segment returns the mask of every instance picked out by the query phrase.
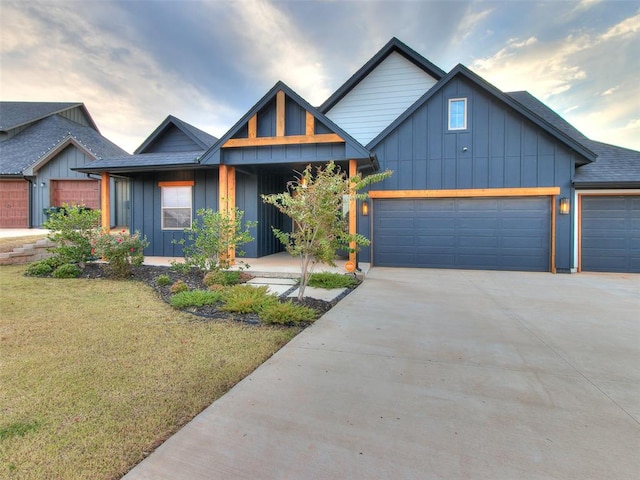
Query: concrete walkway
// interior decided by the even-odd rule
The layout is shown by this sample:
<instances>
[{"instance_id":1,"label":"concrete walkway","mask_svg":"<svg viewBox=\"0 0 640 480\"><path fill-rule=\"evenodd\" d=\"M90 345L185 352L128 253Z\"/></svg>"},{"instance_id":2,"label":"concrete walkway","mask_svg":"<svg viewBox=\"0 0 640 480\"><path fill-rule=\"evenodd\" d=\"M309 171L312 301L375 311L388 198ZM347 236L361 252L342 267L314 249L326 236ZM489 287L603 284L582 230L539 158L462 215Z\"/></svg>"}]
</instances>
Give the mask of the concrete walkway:
<instances>
[{"instance_id":1,"label":"concrete walkway","mask_svg":"<svg viewBox=\"0 0 640 480\"><path fill-rule=\"evenodd\" d=\"M127 480L146 479L637 479L640 466L640 275L595 274L560 275L523 273L373 268L364 284L181 430L126 476Z\"/></svg>"}]
</instances>

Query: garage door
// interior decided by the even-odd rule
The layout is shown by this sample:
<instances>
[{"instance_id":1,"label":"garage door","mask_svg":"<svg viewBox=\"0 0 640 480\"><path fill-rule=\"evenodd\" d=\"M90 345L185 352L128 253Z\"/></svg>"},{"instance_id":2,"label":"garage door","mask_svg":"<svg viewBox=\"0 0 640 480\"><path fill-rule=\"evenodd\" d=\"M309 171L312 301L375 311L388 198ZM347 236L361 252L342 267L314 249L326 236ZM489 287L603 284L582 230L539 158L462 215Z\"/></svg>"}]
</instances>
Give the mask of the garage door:
<instances>
[{"instance_id":1,"label":"garage door","mask_svg":"<svg viewBox=\"0 0 640 480\"><path fill-rule=\"evenodd\" d=\"M550 201L548 197L527 197L523 198L502 198L410 199L376 200L374 204L374 227L373 258L375 266L389 266L533 271L550 271Z\"/></svg>"},{"instance_id":2,"label":"garage door","mask_svg":"<svg viewBox=\"0 0 640 480\"><path fill-rule=\"evenodd\" d=\"M581 197L581 270L586 271L623 272L633 272L640 273L640 196L585 196Z\"/></svg>"},{"instance_id":3,"label":"garage door","mask_svg":"<svg viewBox=\"0 0 640 480\"><path fill-rule=\"evenodd\" d=\"M89 208L96 209L100 209L100 189L98 180L56 180L52 182L52 206L61 206L62 204L77 205L83 205Z\"/></svg>"},{"instance_id":4,"label":"garage door","mask_svg":"<svg viewBox=\"0 0 640 480\"><path fill-rule=\"evenodd\" d=\"M27 228L29 219L28 213L29 203L29 182L21 180L0 180L0 228Z\"/></svg>"}]
</instances>

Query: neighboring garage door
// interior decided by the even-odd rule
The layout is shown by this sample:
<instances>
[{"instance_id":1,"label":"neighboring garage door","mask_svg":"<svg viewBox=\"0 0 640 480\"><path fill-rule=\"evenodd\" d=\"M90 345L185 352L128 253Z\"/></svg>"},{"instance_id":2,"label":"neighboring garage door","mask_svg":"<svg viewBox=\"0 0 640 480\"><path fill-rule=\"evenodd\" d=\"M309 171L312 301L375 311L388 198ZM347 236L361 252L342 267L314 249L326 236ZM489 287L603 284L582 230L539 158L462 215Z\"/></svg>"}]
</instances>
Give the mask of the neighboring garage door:
<instances>
[{"instance_id":1,"label":"neighboring garage door","mask_svg":"<svg viewBox=\"0 0 640 480\"><path fill-rule=\"evenodd\" d=\"M0 180L0 228L27 228L29 220L28 210L29 208L29 182L22 180Z\"/></svg>"},{"instance_id":2,"label":"neighboring garage door","mask_svg":"<svg viewBox=\"0 0 640 480\"><path fill-rule=\"evenodd\" d=\"M583 195L581 199L581 270L586 271L619 272L633 272L640 273L640 196L591 196Z\"/></svg>"},{"instance_id":3,"label":"neighboring garage door","mask_svg":"<svg viewBox=\"0 0 640 480\"><path fill-rule=\"evenodd\" d=\"M98 180L56 180L52 182L52 197L51 206L61 206L62 204L77 205L83 205L89 208L96 209L100 209L100 187Z\"/></svg>"},{"instance_id":4,"label":"neighboring garage door","mask_svg":"<svg viewBox=\"0 0 640 480\"><path fill-rule=\"evenodd\" d=\"M375 266L389 266L534 271L550 271L550 197L532 197L510 198L405 199L376 200L374 204L373 261Z\"/></svg>"}]
</instances>

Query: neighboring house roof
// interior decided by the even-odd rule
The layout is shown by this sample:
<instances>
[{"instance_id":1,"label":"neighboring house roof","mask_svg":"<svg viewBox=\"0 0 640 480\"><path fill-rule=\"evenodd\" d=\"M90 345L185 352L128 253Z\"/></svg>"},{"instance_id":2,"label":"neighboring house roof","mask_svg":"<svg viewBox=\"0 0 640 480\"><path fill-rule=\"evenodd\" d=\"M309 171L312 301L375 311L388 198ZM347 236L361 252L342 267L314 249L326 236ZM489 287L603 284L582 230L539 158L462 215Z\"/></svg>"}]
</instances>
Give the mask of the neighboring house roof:
<instances>
[{"instance_id":1,"label":"neighboring house roof","mask_svg":"<svg viewBox=\"0 0 640 480\"><path fill-rule=\"evenodd\" d=\"M225 142L238 133L247 123L252 116L257 113L271 101L274 99L278 91L282 91L302 108L313 115L315 119L327 127L328 129L337 134L345 140L345 154L347 158L360 159L364 158L371 159L375 165L374 168L377 168L377 161L372 156L370 152L366 149L350 135L328 118L316 108L311 105L282 81L278 81L242 118L203 155L202 159L202 163L209 164L220 164L220 151Z\"/></svg>"},{"instance_id":2,"label":"neighboring house roof","mask_svg":"<svg viewBox=\"0 0 640 480\"><path fill-rule=\"evenodd\" d=\"M106 158L94 161L73 170L85 173L95 173L108 171L114 173L126 173L139 172L147 170L170 170L188 167L194 168L200 166L200 157L203 151L200 150L192 152L177 152L141 153L137 155L129 155L118 157Z\"/></svg>"},{"instance_id":3,"label":"neighboring house roof","mask_svg":"<svg viewBox=\"0 0 640 480\"><path fill-rule=\"evenodd\" d=\"M176 117L169 115L134 152L134 154L138 154L145 153L146 149L163 135L172 125L180 130L204 151L211 147L218 139L211 135L186 122L183 121Z\"/></svg>"},{"instance_id":4,"label":"neighboring house roof","mask_svg":"<svg viewBox=\"0 0 640 480\"><path fill-rule=\"evenodd\" d=\"M119 156L126 155L125 151L98 133L95 129L75 123L59 115L55 114L38 121L8 140L0 142L0 175L32 175L34 167L42 165L51 158L52 153L57 153L60 147L69 142L81 146L87 153L96 158Z\"/></svg>"},{"instance_id":5,"label":"neighboring house roof","mask_svg":"<svg viewBox=\"0 0 640 480\"><path fill-rule=\"evenodd\" d=\"M38 102L22 102L2 101L0 104L0 131L6 131L26 125L55 114L63 112L77 107L81 107L87 119L97 132L98 129L90 115L82 103Z\"/></svg>"},{"instance_id":6,"label":"neighboring house roof","mask_svg":"<svg viewBox=\"0 0 640 480\"><path fill-rule=\"evenodd\" d=\"M558 114L531 94L525 91L511 92L507 94L532 111L559 130L576 141L582 143L597 155L596 160L589 164L578 167L575 174L574 182L576 186L602 185L608 184L623 185L640 185L640 152L592 140L587 137L579 131Z\"/></svg>"},{"instance_id":7,"label":"neighboring house roof","mask_svg":"<svg viewBox=\"0 0 640 480\"><path fill-rule=\"evenodd\" d=\"M359 83L392 53L397 52L403 56L437 80L442 79L447 73L435 65L406 45L394 36L384 47L356 72L317 109L324 114L334 106L354 88Z\"/></svg>"},{"instance_id":8,"label":"neighboring house roof","mask_svg":"<svg viewBox=\"0 0 640 480\"><path fill-rule=\"evenodd\" d=\"M386 137L389 133L403 122L422 106L437 92L457 76L463 76L489 94L505 103L551 135L578 153L583 159L580 163L595 161L596 155L588 146L567 134L522 104L500 90L460 63L431 89L427 92L399 117L375 138L367 144L367 148L372 149Z\"/></svg>"}]
</instances>

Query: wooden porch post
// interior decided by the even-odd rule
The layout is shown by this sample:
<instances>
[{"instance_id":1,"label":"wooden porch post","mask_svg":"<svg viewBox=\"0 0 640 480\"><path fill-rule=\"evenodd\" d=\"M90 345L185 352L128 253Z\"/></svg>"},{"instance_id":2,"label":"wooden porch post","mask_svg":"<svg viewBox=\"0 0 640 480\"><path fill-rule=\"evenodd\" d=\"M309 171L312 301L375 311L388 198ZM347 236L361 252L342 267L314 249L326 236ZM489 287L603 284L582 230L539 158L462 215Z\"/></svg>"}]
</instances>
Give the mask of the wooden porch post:
<instances>
[{"instance_id":1,"label":"wooden porch post","mask_svg":"<svg viewBox=\"0 0 640 480\"><path fill-rule=\"evenodd\" d=\"M110 231L111 226L110 217L110 176L108 172L101 172L101 224L103 231Z\"/></svg>"},{"instance_id":2,"label":"wooden porch post","mask_svg":"<svg viewBox=\"0 0 640 480\"><path fill-rule=\"evenodd\" d=\"M352 235L357 232L357 202L355 197L351 197L349 204L349 234ZM349 159L349 178L353 178L357 173L357 161L353 159ZM356 246L356 242L350 242L350 249L352 249L349 254L349 261L353 263L354 267L356 264L356 254L355 250ZM356 193L355 191L352 191L352 195Z\"/></svg>"},{"instance_id":3,"label":"wooden porch post","mask_svg":"<svg viewBox=\"0 0 640 480\"><path fill-rule=\"evenodd\" d=\"M235 167L226 165L220 165L219 170L219 211L229 214L232 221L235 220L236 194L236 174ZM230 248L227 253L227 258L233 266L235 259L235 249Z\"/></svg>"}]
</instances>

